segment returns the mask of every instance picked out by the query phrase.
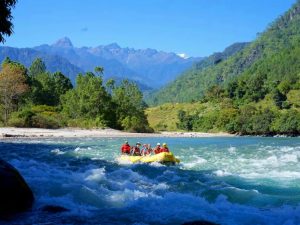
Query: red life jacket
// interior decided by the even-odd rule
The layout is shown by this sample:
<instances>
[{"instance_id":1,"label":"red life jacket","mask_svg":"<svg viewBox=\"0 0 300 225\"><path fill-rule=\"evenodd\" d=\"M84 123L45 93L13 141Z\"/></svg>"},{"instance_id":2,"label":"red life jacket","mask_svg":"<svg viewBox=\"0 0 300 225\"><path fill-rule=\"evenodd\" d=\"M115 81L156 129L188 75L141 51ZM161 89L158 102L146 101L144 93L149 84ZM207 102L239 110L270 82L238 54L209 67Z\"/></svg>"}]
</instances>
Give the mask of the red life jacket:
<instances>
[{"instance_id":1,"label":"red life jacket","mask_svg":"<svg viewBox=\"0 0 300 225\"><path fill-rule=\"evenodd\" d=\"M122 145L121 149L121 153L126 154L130 154L130 149L131 149L129 144L125 144L123 145Z\"/></svg>"},{"instance_id":2,"label":"red life jacket","mask_svg":"<svg viewBox=\"0 0 300 225\"><path fill-rule=\"evenodd\" d=\"M169 152L169 151L168 147L165 147L161 148L160 152Z\"/></svg>"},{"instance_id":3,"label":"red life jacket","mask_svg":"<svg viewBox=\"0 0 300 225\"><path fill-rule=\"evenodd\" d=\"M146 149L148 150L144 153L147 155L151 154L152 150L151 148L150 149Z\"/></svg>"},{"instance_id":4,"label":"red life jacket","mask_svg":"<svg viewBox=\"0 0 300 225\"><path fill-rule=\"evenodd\" d=\"M152 149L150 148L146 148L148 149L142 149L142 153L145 155L149 155L152 151Z\"/></svg>"},{"instance_id":5,"label":"red life jacket","mask_svg":"<svg viewBox=\"0 0 300 225\"><path fill-rule=\"evenodd\" d=\"M141 155L140 150L141 149L136 146L135 145L132 149L132 154L138 156L140 156Z\"/></svg>"},{"instance_id":6,"label":"red life jacket","mask_svg":"<svg viewBox=\"0 0 300 225\"><path fill-rule=\"evenodd\" d=\"M155 155L156 154L159 154L161 151L161 147L157 146L154 150Z\"/></svg>"}]
</instances>

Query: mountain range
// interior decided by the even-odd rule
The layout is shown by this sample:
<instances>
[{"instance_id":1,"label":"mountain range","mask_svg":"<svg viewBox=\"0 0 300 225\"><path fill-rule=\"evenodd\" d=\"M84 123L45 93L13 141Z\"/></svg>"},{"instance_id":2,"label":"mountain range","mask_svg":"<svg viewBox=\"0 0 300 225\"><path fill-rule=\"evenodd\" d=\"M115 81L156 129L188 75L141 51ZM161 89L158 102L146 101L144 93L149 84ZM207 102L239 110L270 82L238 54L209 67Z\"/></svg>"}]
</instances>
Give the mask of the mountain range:
<instances>
[{"instance_id":1,"label":"mountain range","mask_svg":"<svg viewBox=\"0 0 300 225\"><path fill-rule=\"evenodd\" d=\"M40 58L45 62L47 69L51 72L61 71L63 74L70 78L71 81L74 82L76 78L77 74L85 72L82 69L72 64L66 59L57 55L53 55L49 54L29 48L22 48L4 47L0 47L0 62L1 62L7 57L8 57L13 60L21 63L27 67L29 67L36 58Z\"/></svg>"},{"instance_id":2,"label":"mountain range","mask_svg":"<svg viewBox=\"0 0 300 225\"><path fill-rule=\"evenodd\" d=\"M0 47L0 61L9 56L12 60L18 61L28 67L36 57L40 57L45 63L48 70L52 72L59 71L63 72L74 83L77 75L82 72L93 71L96 66L100 66L104 68L104 79L113 78L118 80L124 78L136 81L146 87L151 87L158 88L175 79L177 75L181 73L191 66L195 62L201 60L201 58L188 57L184 54L169 53L148 48L146 49L121 48L116 42L108 45L102 45L95 47L74 47L70 39L65 37L50 45L45 44L31 48L22 48Z\"/></svg>"}]
</instances>

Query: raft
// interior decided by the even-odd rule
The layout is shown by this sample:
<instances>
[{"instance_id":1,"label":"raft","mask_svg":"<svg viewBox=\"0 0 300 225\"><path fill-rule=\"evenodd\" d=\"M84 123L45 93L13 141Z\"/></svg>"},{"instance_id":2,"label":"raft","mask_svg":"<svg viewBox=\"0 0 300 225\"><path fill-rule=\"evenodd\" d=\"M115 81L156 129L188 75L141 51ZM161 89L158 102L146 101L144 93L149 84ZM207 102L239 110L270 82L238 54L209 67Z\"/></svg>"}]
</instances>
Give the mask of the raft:
<instances>
[{"instance_id":1,"label":"raft","mask_svg":"<svg viewBox=\"0 0 300 225\"><path fill-rule=\"evenodd\" d=\"M161 152L163 153L155 154L156 155L139 156L121 155L119 158L120 161L122 161L134 163L148 163L157 162L165 164L173 164L178 163L181 161L175 157L172 152Z\"/></svg>"}]
</instances>

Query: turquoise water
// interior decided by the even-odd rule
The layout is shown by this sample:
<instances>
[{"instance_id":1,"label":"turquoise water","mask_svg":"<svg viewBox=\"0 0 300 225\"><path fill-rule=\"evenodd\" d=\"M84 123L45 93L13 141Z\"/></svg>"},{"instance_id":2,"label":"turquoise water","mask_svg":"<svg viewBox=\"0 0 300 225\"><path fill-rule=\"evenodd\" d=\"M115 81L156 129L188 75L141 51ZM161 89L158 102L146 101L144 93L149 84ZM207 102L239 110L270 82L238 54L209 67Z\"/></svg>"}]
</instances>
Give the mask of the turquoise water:
<instances>
[{"instance_id":1,"label":"turquoise water","mask_svg":"<svg viewBox=\"0 0 300 225\"><path fill-rule=\"evenodd\" d=\"M25 178L35 193L36 201L32 211L19 216L10 224L180 224L187 221L203 219L223 224L283 224L287 225L300 224L300 138L229 137L231 138L128 138L130 143L140 142L155 145L156 142L167 142L170 148L182 162L177 166L165 166L157 163L149 164L125 164L116 160L119 154L120 145L124 142L124 138L87 138L65 139L28 139L0 142L0 157L9 162L17 168ZM44 205L58 205L69 209L70 211L58 214L45 213L40 210Z\"/></svg>"}]
</instances>

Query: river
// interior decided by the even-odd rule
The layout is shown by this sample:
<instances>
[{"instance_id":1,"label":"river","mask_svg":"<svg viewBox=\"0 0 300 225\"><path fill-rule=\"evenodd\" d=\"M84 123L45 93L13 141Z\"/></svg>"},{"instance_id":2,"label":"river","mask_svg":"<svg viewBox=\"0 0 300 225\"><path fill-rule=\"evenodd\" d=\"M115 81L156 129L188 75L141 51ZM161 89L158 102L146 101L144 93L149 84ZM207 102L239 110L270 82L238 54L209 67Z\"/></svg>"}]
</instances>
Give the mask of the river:
<instances>
[{"instance_id":1,"label":"river","mask_svg":"<svg viewBox=\"0 0 300 225\"><path fill-rule=\"evenodd\" d=\"M122 138L90 138L1 140L0 145L0 157L9 162L18 169L34 192L36 200L32 211L21 215L14 219L10 224L180 224L184 222L201 219L229 225L240 224L283 224L287 225L300 224L300 138L229 137L211 138L128 138L130 145L136 142L149 143L153 146L158 142L167 142L170 149L182 162L176 166L165 166L157 163L149 164L125 164L117 161L121 144L126 140ZM56 214L44 212L40 209L47 205L65 206L69 211Z\"/></svg>"}]
</instances>

